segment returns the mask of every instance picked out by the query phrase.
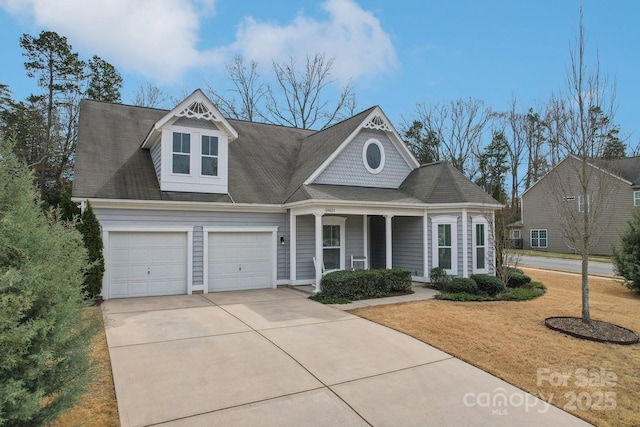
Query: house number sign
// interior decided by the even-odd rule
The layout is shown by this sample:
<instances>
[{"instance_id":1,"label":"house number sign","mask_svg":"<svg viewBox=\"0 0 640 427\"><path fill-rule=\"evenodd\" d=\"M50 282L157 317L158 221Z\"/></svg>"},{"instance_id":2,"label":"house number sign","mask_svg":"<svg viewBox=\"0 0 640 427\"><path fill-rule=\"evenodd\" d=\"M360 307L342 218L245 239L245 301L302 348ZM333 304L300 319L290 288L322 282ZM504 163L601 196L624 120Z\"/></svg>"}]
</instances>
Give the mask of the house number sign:
<instances>
[{"instance_id":1,"label":"house number sign","mask_svg":"<svg viewBox=\"0 0 640 427\"><path fill-rule=\"evenodd\" d=\"M325 208L324 212L327 213L335 213L336 211L336 209L334 208Z\"/></svg>"}]
</instances>

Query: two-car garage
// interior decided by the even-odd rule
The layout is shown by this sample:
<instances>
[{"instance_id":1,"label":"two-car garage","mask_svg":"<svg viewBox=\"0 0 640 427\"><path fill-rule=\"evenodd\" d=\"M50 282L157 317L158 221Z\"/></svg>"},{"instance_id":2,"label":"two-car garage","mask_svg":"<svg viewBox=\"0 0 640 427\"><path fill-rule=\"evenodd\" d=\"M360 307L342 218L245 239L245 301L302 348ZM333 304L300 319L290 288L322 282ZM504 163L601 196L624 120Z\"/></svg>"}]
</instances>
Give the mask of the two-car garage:
<instances>
[{"instance_id":1,"label":"two-car garage","mask_svg":"<svg viewBox=\"0 0 640 427\"><path fill-rule=\"evenodd\" d=\"M267 288L275 287L276 269L276 227L246 228L204 227L202 239L198 239L194 249L193 227L157 230L105 229L104 235L106 271L103 289L105 298L120 298L150 296L188 294L194 291L213 292L233 290ZM200 264L202 283L194 283L194 265L196 270Z\"/></svg>"}]
</instances>

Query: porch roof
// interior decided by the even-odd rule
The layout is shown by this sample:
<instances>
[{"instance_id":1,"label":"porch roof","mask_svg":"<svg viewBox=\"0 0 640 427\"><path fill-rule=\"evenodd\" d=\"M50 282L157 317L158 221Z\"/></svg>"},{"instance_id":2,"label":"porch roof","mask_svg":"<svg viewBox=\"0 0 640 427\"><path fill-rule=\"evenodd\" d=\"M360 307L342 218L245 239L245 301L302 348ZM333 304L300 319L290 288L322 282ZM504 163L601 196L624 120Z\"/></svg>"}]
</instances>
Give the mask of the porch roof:
<instances>
[{"instance_id":1,"label":"porch roof","mask_svg":"<svg viewBox=\"0 0 640 427\"><path fill-rule=\"evenodd\" d=\"M388 188L377 188L320 184L302 185L291 197L287 202L291 203L314 199L317 200L340 201L373 202L411 204L424 204L421 200L410 196L396 189Z\"/></svg>"}]
</instances>

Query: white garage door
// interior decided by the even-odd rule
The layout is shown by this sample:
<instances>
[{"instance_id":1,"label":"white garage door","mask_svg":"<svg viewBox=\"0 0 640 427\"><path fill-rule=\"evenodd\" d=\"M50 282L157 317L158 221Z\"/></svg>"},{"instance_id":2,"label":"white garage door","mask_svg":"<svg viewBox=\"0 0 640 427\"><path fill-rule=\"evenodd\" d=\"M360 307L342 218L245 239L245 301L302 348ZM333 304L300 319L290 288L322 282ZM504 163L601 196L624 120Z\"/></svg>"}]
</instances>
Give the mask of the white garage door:
<instances>
[{"instance_id":1,"label":"white garage door","mask_svg":"<svg viewBox=\"0 0 640 427\"><path fill-rule=\"evenodd\" d=\"M273 284L272 274L274 251L272 240L272 234L267 232L211 232L208 238L208 292L250 289L271 288Z\"/></svg>"},{"instance_id":2,"label":"white garage door","mask_svg":"<svg viewBox=\"0 0 640 427\"><path fill-rule=\"evenodd\" d=\"M187 293L187 233L179 232L109 232L109 241L108 267L109 275L109 298L116 298L146 296L183 294Z\"/></svg>"}]
</instances>

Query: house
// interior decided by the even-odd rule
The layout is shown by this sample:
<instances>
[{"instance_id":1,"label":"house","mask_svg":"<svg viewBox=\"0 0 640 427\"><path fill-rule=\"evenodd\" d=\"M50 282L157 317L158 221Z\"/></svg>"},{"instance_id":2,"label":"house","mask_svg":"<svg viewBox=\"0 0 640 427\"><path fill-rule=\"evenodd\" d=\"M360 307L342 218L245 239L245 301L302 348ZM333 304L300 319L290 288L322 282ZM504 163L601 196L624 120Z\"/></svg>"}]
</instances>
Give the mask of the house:
<instances>
[{"instance_id":1,"label":"house","mask_svg":"<svg viewBox=\"0 0 640 427\"><path fill-rule=\"evenodd\" d=\"M89 200L102 227L106 269L103 288L103 298L182 294L313 284L318 290L323 271L352 268L351 259L362 260L357 268L400 268L410 270L415 281L428 281L430 268L442 266L452 275L465 276L479 272L494 273L494 258L490 234L494 211L501 206L447 162L419 165L379 106L373 107L320 132L224 118L199 89L170 111L86 100L81 103L74 183L72 196L77 203Z\"/></svg>"},{"instance_id":2,"label":"house","mask_svg":"<svg viewBox=\"0 0 640 427\"><path fill-rule=\"evenodd\" d=\"M589 200L584 201L577 184L577 177L581 160L573 155L569 155L556 165L552 170L523 193L521 209L522 215L521 229L525 249L564 253L574 253L575 249L563 237L562 216L573 213L579 216L589 209ZM620 234L631 217L634 209L640 205L640 157L630 157L614 160L590 159L587 165L587 173L592 176L588 199L600 196L603 207L600 217L600 226L598 232L601 236L597 244L592 250L592 254L611 255L613 246L618 244ZM554 176L558 176L563 183L561 197L553 197L558 191L558 186L553 184ZM560 202L569 209L564 211L559 207ZM515 227L512 232L519 229Z\"/></svg>"}]
</instances>

